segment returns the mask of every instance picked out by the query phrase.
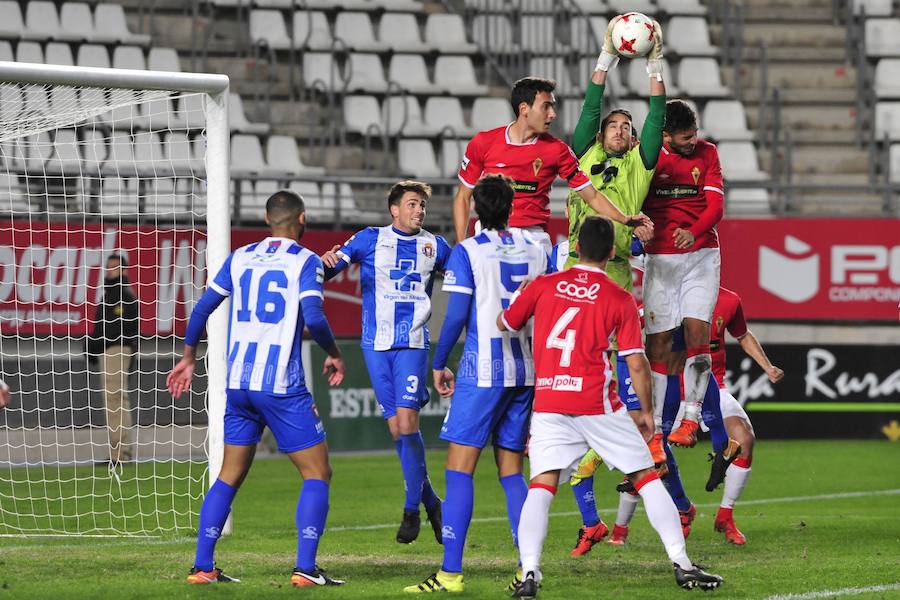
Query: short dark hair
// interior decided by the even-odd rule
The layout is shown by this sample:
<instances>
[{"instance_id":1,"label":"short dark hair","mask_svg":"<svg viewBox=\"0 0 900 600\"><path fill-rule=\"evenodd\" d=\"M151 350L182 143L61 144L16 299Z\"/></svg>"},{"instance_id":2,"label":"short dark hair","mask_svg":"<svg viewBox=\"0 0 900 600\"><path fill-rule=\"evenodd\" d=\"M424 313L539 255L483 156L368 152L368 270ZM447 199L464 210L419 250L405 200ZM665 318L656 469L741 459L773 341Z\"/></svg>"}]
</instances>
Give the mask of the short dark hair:
<instances>
[{"instance_id":1,"label":"short dark hair","mask_svg":"<svg viewBox=\"0 0 900 600\"><path fill-rule=\"evenodd\" d=\"M632 114L627 109L621 108L613 108L602 120L600 126L599 132L602 136L610 120L614 115L619 114L624 115L628 120L631 125L632 137L636 137Z\"/></svg>"},{"instance_id":2,"label":"short dark hair","mask_svg":"<svg viewBox=\"0 0 900 600\"><path fill-rule=\"evenodd\" d=\"M266 213L269 219L270 226L281 226L297 220L300 214L305 211L305 207L304 202L301 196L292 190L283 189L276 192L269 197L266 203Z\"/></svg>"},{"instance_id":3,"label":"short dark hair","mask_svg":"<svg viewBox=\"0 0 900 600\"><path fill-rule=\"evenodd\" d=\"M414 180L403 180L394 184L390 189L387 197L388 203L388 207L398 204L405 193L410 192L414 192L420 194L428 201L432 193L432 189L430 185L426 183Z\"/></svg>"},{"instance_id":4,"label":"short dark hair","mask_svg":"<svg viewBox=\"0 0 900 600\"><path fill-rule=\"evenodd\" d=\"M119 260L120 266L125 268L129 267L129 264L127 258L124 253L118 252L114 252L109 254L107 258L107 262L112 259Z\"/></svg>"},{"instance_id":5,"label":"short dark hair","mask_svg":"<svg viewBox=\"0 0 900 600\"><path fill-rule=\"evenodd\" d=\"M519 105L523 102L530 106L534 103L536 97L539 92L553 93L556 88L556 83L554 80L537 77L524 77L515 82L512 89L510 100L514 113L518 118L519 112Z\"/></svg>"},{"instance_id":6,"label":"short dark hair","mask_svg":"<svg viewBox=\"0 0 900 600\"><path fill-rule=\"evenodd\" d=\"M663 128L667 133L672 134L693 129L697 129L698 125L697 115L691 106L681 100L675 99L667 102L666 107L666 117L665 124Z\"/></svg>"},{"instance_id":7,"label":"short dark hair","mask_svg":"<svg viewBox=\"0 0 900 600\"><path fill-rule=\"evenodd\" d=\"M514 193L513 180L501 174L489 174L482 177L477 183L473 192L475 210L484 229L504 229L507 225L512 208Z\"/></svg>"},{"instance_id":8,"label":"short dark hair","mask_svg":"<svg viewBox=\"0 0 900 600\"><path fill-rule=\"evenodd\" d=\"M597 215L587 217L581 227L578 235L579 255L589 260L599 262L608 259L615 242L615 230L611 220Z\"/></svg>"}]
</instances>

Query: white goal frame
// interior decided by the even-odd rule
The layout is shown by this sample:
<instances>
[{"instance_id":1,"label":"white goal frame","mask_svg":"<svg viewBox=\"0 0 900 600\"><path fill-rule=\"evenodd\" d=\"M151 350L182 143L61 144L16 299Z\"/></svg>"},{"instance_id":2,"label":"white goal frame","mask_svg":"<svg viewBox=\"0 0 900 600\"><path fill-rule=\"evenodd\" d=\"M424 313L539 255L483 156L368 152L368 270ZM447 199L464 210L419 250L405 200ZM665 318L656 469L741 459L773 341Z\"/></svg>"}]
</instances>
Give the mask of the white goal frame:
<instances>
[{"instance_id":1,"label":"white goal frame","mask_svg":"<svg viewBox=\"0 0 900 600\"><path fill-rule=\"evenodd\" d=\"M230 136L228 113L229 77L219 74L201 74L17 63L0 61L0 83L11 83L147 90L161 90L186 93L205 93L207 149L205 155L207 194L206 222L207 226L206 266L208 280L216 273L230 253L229 164ZM217 309L208 320L208 350L206 356L208 383L207 390L209 485L216 480L222 465L224 446L224 425L228 310Z\"/></svg>"}]
</instances>

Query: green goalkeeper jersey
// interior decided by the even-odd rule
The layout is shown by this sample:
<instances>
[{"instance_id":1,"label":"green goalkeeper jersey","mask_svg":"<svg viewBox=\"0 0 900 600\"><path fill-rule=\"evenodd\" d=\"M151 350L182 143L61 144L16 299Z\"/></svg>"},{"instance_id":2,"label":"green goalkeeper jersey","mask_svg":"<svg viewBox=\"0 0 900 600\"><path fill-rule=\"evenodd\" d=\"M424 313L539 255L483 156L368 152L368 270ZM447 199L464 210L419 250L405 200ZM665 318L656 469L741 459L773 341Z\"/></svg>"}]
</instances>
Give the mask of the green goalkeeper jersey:
<instances>
[{"instance_id":1,"label":"green goalkeeper jersey","mask_svg":"<svg viewBox=\"0 0 900 600\"><path fill-rule=\"evenodd\" d=\"M665 114L666 96L650 96L650 110L641 131L641 143L620 156L607 154L597 137L603 108L602 99L604 87L590 82L583 107L573 138L573 147L579 159L579 166L590 178L593 185L602 192L624 213L630 215L640 212L652 181L659 152L662 145L662 130ZM632 228L615 222L616 243L616 258L608 263L607 274L627 291L632 289L631 270L627 259L631 256ZM577 262L577 255L573 252L581 225L588 216L597 214L577 193L570 193L568 200L570 253L566 268Z\"/></svg>"}]
</instances>

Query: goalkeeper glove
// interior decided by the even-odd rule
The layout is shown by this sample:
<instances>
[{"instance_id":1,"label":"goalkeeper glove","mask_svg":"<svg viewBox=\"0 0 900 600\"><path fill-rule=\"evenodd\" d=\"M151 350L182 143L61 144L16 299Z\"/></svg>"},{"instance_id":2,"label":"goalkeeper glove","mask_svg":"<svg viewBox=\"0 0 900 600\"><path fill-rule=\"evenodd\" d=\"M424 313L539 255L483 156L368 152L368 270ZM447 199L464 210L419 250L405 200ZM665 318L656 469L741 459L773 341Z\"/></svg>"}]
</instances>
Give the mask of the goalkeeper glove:
<instances>
[{"instance_id":1,"label":"goalkeeper glove","mask_svg":"<svg viewBox=\"0 0 900 600\"><path fill-rule=\"evenodd\" d=\"M594 71L608 71L619 63L619 56L614 46L612 39L612 32L615 25L621 18L621 14L613 18L608 24L604 37L602 52L599 56Z\"/></svg>"},{"instance_id":2,"label":"goalkeeper glove","mask_svg":"<svg viewBox=\"0 0 900 600\"><path fill-rule=\"evenodd\" d=\"M662 82L662 75L663 67L662 63L663 57L663 35L661 27L655 19L653 20L654 38L653 45L647 56L647 72L649 77L655 77L658 81Z\"/></svg>"},{"instance_id":3,"label":"goalkeeper glove","mask_svg":"<svg viewBox=\"0 0 900 600\"><path fill-rule=\"evenodd\" d=\"M578 485L584 479L592 476L598 467L602 464L602 460L595 450L590 449L581 460L576 470L572 475L570 481L571 485Z\"/></svg>"}]
</instances>

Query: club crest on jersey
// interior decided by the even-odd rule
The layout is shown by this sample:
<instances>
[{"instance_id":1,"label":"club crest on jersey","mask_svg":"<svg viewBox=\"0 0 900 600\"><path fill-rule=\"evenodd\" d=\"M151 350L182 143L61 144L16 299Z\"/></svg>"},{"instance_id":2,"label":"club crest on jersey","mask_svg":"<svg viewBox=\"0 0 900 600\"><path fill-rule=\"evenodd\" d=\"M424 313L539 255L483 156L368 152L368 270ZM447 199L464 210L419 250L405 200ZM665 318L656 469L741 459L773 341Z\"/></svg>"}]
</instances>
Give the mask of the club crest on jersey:
<instances>
[{"instance_id":1,"label":"club crest on jersey","mask_svg":"<svg viewBox=\"0 0 900 600\"><path fill-rule=\"evenodd\" d=\"M695 185L697 185L699 181L700 174L701 172L699 168L695 166L695 167L692 168L691 173Z\"/></svg>"},{"instance_id":2,"label":"club crest on jersey","mask_svg":"<svg viewBox=\"0 0 900 600\"><path fill-rule=\"evenodd\" d=\"M717 332L721 332L724 322L724 318L721 316L717 316L715 323Z\"/></svg>"},{"instance_id":3,"label":"club crest on jersey","mask_svg":"<svg viewBox=\"0 0 900 600\"><path fill-rule=\"evenodd\" d=\"M576 276L575 280L580 283L587 283L588 281L588 274L586 273L580 273Z\"/></svg>"},{"instance_id":4,"label":"club crest on jersey","mask_svg":"<svg viewBox=\"0 0 900 600\"><path fill-rule=\"evenodd\" d=\"M532 163L534 175L537 176L543 164L543 162L541 158L536 158Z\"/></svg>"},{"instance_id":5,"label":"club crest on jersey","mask_svg":"<svg viewBox=\"0 0 900 600\"><path fill-rule=\"evenodd\" d=\"M428 258L433 258L435 254L434 246L430 243L426 243L422 248L422 254Z\"/></svg>"}]
</instances>

